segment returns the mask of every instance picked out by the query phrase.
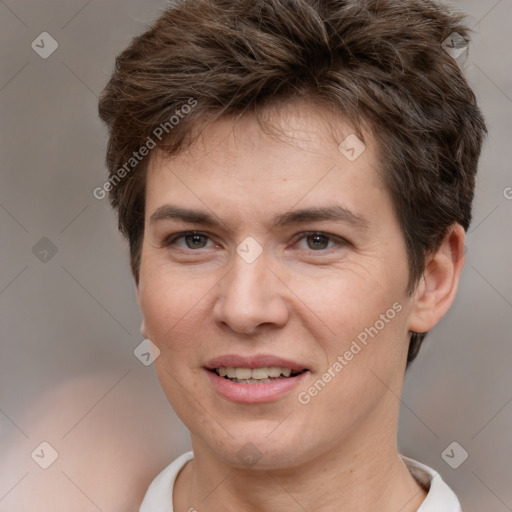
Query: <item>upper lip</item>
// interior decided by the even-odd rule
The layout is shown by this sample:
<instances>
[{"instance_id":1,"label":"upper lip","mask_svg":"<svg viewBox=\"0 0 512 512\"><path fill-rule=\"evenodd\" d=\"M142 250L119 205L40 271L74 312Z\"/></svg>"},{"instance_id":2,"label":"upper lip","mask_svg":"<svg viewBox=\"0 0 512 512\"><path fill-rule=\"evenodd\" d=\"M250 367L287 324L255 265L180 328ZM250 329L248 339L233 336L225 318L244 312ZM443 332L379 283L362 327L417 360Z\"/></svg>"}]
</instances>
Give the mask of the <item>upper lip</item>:
<instances>
[{"instance_id":1,"label":"upper lip","mask_svg":"<svg viewBox=\"0 0 512 512\"><path fill-rule=\"evenodd\" d=\"M252 369L256 368L273 367L288 368L295 372L304 370L308 370L306 366L298 362L268 354L264 354L249 356L245 356L233 354L228 354L216 357L206 362L205 369L212 370L222 367L244 368L248 368Z\"/></svg>"}]
</instances>

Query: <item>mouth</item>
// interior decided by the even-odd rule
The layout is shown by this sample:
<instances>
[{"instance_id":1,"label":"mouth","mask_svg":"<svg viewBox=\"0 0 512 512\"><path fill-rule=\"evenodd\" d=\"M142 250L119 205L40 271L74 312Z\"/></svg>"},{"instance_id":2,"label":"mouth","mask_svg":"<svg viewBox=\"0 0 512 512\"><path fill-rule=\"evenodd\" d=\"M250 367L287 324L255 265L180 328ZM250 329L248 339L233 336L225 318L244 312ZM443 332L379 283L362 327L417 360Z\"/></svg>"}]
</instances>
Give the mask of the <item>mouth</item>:
<instances>
[{"instance_id":1,"label":"mouth","mask_svg":"<svg viewBox=\"0 0 512 512\"><path fill-rule=\"evenodd\" d=\"M261 384L274 382L295 377L307 371L307 369L297 370L292 370L291 368L281 367L263 367L255 368L233 367L226 367L222 366L211 369L207 369L211 372L222 378L234 383L241 384Z\"/></svg>"},{"instance_id":2,"label":"mouth","mask_svg":"<svg viewBox=\"0 0 512 512\"><path fill-rule=\"evenodd\" d=\"M307 379L311 371L302 364L298 362L268 354L245 356L234 354L227 354L208 361L204 367L206 373L213 388L218 394L229 401L248 404L274 402L284 399L288 399L292 396L291 392Z\"/></svg>"}]
</instances>

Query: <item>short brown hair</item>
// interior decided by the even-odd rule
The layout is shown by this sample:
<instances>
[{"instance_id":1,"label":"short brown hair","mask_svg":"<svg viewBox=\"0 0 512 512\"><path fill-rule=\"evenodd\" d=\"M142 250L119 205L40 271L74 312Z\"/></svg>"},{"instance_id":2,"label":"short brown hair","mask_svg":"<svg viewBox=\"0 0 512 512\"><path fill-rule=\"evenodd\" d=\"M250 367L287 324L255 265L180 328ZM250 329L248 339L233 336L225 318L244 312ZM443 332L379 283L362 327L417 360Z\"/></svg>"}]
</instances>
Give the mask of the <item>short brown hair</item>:
<instances>
[{"instance_id":1,"label":"short brown hair","mask_svg":"<svg viewBox=\"0 0 512 512\"><path fill-rule=\"evenodd\" d=\"M294 99L314 101L338 110L360 136L362 123L370 126L379 147L382 177L392 197L407 246L411 294L423 273L427 255L438 249L450 226L456 222L469 229L477 166L486 127L474 95L455 60L443 48L441 43L454 33L460 39L470 41L462 16L431 0L182 0L169 7L146 32L139 36L117 57L115 69L99 100L99 115L109 128L107 159L110 179L109 198L118 215L119 228L129 241L132 273L138 283L144 225L146 157L126 168L135 151L148 143L158 126L167 126L166 135L155 144L172 155L192 142L191 134L203 120L260 109ZM425 333L411 333L408 364L416 357ZM169 122L192 97L196 108L170 127Z\"/></svg>"}]
</instances>

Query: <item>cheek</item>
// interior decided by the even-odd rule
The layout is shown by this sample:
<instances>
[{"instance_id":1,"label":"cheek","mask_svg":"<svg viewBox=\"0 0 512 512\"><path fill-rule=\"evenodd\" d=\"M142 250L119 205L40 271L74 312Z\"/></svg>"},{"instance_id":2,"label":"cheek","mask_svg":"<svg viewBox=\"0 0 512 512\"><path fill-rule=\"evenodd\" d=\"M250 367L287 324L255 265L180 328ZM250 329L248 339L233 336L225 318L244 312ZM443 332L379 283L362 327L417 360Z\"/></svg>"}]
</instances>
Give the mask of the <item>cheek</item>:
<instances>
[{"instance_id":1,"label":"cheek","mask_svg":"<svg viewBox=\"0 0 512 512\"><path fill-rule=\"evenodd\" d=\"M176 410L186 409L189 398L183 390L183 383L189 381L190 361L190 353L197 353L197 344L201 338L199 334L203 328L200 323L199 317L201 305L201 295L197 286L188 286L183 281L168 274L158 272L154 266L150 270L142 269L140 283L141 291L139 301L148 338L160 349L160 355L154 362L154 367L162 389L168 400Z\"/></svg>"},{"instance_id":2,"label":"cheek","mask_svg":"<svg viewBox=\"0 0 512 512\"><path fill-rule=\"evenodd\" d=\"M205 311L208 307L208 291L212 286L209 279L192 279L177 272L167 272L155 265L150 265L149 261L141 269L139 302L148 337L156 344L164 355L173 352L182 352L193 346L197 351L197 343L201 343L202 337L198 334L205 331L204 321L209 318Z\"/></svg>"},{"instance_id":3,"label":"cheek","mask_svg":"<svg viewBox=\"0 0 512 512\"><path fill-rule=\"evenodd\" d=\"M392 307L395 302L401 302L404 298L403 291L389 278L381 273L380 277L373 275L367 269L358 271L344 268L342 272L330 272L323 276L318 274L310 277L299 276L288 280L288 284L295 294L315 316L318 321L326 325L334 336L352 335L356 334L361 330L374 324L381 314L385 314ZM389 316L395 317L395 311L391 311Z\"/></svg>"},{"instance_id":4,"label":"cheek","mask_svg":"<svg viewBox=\"0 0 512 512\"><path fill-rule=\"evenodd\" d=\"M329 408L329 399L339 405L341 397L346 401L345 406L352 407L364 393L368 399L376 393L375 385L381 390L376 374L388 384L394 379L402 365L408 341L406 325L407 301L403 276L393 276L379 268L367 269L363 272L345 270L319 279L295 279L289 285L313 314L303 315L313 318L306 328L311 331L325 355L325 366L322 370L336 375L329 390L319 402Z\"/></svg>"},{"instance_id":5,"label":"cheek","mask_svg":"<svg viewBox=\"0 0 512 512\"><path fill-rule=\"evenodd\" d=\"M331 315L332 320L330 325L335 334L317 341L323 345L327 363L315 376L315 380L302 389L301 400L309 400L310 411L317 411L316 417L330 417L329 424L318 426L334 432L342 431L347 432L356 425L361 424L366 416L376 413L383 406L393 407L403 379L402 366L404 361L406 346L406 335L404 329L405 306L399 301L375 301L362 307L350 307L350 302L344 303ZM388 391L395 390L393 394Z\"/></svg>"}]
</instances>

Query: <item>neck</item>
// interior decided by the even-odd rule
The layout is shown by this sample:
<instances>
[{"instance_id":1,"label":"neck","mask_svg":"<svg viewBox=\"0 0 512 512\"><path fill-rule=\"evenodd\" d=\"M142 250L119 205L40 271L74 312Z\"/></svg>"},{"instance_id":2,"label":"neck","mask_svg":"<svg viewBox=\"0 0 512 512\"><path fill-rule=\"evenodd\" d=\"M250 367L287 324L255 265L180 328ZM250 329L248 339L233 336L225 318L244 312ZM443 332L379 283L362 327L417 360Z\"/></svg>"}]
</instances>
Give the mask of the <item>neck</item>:
<instances>
[{"instance_id":1,"label":"neck","mask_svg":"<svg viewBox=\"0 0 512 512\"><path fill-rule=\"evenodd\" d=\"M351 437L302 464L291 467L273 467L269 469L241 468L230 466L221 461L202 440L193 436L194 460L188 463L178 477L174 494L175 512L184 512L195 509L200 512L222 512L234 510L241 512L282 512L283 506L287 510L325 512L335 510L346 512L368 512L376 510L383 512L416 512L427 494L413 478L398 454L395 437L388 434L396 431L381 424L378 436L370 436L366 429L360 428Z\"/></svg>"}]
</instances>

